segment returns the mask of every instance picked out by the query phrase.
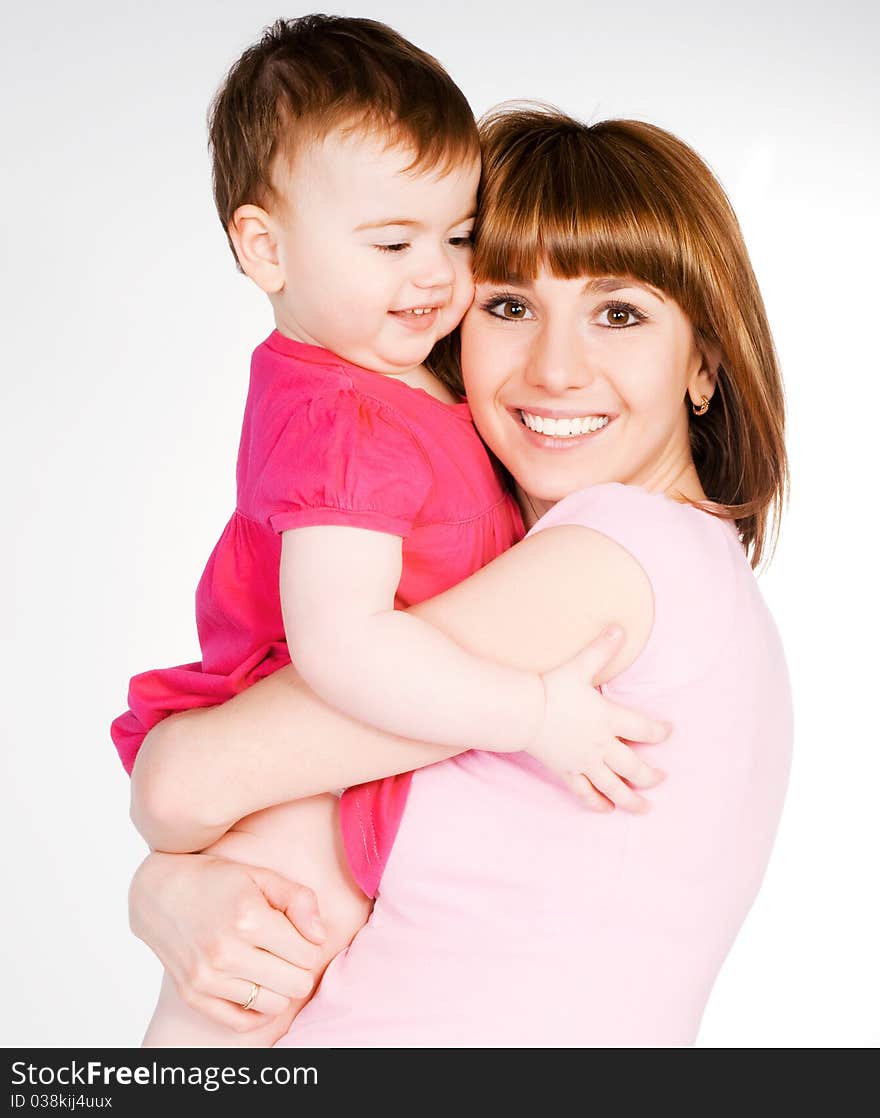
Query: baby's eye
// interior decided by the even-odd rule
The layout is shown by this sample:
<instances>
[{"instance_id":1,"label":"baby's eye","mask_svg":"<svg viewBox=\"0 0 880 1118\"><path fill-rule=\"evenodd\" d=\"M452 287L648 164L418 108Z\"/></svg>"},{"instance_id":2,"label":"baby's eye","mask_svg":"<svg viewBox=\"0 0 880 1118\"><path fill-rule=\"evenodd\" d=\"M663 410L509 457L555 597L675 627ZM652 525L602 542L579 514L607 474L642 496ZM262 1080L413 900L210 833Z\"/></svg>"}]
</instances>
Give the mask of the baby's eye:
<instances>
[{"instance_id":1,"label":"baby's eye","mask_svg":"<svg viewBox=\"0 0 880 1118\"><path fill-rule=\"evenodd\" d=\"M535 317L526 304L514 298L500 298L485 304L484 309L494 316L509 321L520 321Z\"/></svg>"},{"instance_id":2,"label":"baby's eye","mask_svg":"<svg viewBox=\"0 0 880 1118\"><path fill-rule=\"evenodd\" d=\"M473 239L472 234L465 234L449 238L449 244L455 247L471 248L473 244Z\"/></svg>"},{"instance_id":3,"label":"baby's eye","mask_svg":"<svg viewBox=\"0 0 880 1118\"><path fill-rule=\"evenodd\" d=\"M384 244L377 244L373 246L379 250L379 251L393 253L398 253L403 251L410 246L405 242L400 243Z\"/></svg>"}]
</instances>

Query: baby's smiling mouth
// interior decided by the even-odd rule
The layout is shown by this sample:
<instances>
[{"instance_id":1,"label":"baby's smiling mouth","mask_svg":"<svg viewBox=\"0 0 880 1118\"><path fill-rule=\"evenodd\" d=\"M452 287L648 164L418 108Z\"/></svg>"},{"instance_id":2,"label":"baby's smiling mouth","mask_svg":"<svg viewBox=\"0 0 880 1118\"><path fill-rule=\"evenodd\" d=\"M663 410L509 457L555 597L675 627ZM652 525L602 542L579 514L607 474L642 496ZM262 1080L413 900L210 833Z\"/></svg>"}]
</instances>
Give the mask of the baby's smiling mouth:
<instances>
[{"instance_id":1,"label":"baby's smiling mouth","mask_svg":"<svg viewBox=\"0 0 880 1118\"><path fill-rule=\"evenodd\" d=\"M387 312L405 329L417 334L426 332L434 328L437 322L440 310L447 304L436 304L397 309Z\"/></svg>"},{"instance_id":2,"label":"baby's smiling mouth","mask_svg":"<svg viewBox=\"0 0 880 1118\"><path fill-rule=\"evenodd\" d=\"M557 438L572 438L596 432L607 426L610 421L610 415L589 413L578 416L559 417L555 418L538 415L518 408L522 423L533 432Z\"/></svg>"},{"instance_id":3,"label":"baby's smiling mouth","mask_svg":"<svg viewBox=\"0 0 880 1118\"><path fill-rule=\"evenodd\" d=\"M395 310L388 312L395 315L405 315L419 317L429 314L434 311L440 309L439 305L406 308Z\"/></svg>"}]
</instances>

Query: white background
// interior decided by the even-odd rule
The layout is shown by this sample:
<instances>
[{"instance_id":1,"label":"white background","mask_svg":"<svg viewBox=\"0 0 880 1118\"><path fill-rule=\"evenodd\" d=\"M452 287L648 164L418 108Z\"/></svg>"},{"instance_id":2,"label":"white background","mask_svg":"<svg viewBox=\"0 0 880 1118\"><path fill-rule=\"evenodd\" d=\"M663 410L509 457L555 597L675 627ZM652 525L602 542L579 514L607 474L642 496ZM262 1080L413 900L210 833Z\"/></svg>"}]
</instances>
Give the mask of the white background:
<instances>
[{"instance_id":1,"label":"white background","mask_svg":"<svg viewBox=\"0 0 880 1118\"><path fill-rule=\"evenodd\" d=\"M267 300L236 272L211 202L204 119L209 98L234 58L276 17L306 11L238 0L54 2L3 19L2 356L3 614L2 784L5 794L2 1045L137 1045L160 977L157 963L127 929L126 888L144 848L127 819L128 783L108 736L108 723L123 707L128 678L134 671L198 658L192 594L203 564L234 504L234 464L250 351L272 328ZM878 7L867 0L626 3L445 0L428 6L395 0L332 9L385 20L440 58L480 112L504 98L541 98L586 119L632 115L664 125L694 145L721 177L741 218L778 342L789 395L793 496L776 560L762 583L788 648L796 705L796 752L787 806L765 886L717 982L699 1038L703 1046L862 1046L876 1043L878 790L876 556L878 260Z\"/></svg>"}]
</instances>

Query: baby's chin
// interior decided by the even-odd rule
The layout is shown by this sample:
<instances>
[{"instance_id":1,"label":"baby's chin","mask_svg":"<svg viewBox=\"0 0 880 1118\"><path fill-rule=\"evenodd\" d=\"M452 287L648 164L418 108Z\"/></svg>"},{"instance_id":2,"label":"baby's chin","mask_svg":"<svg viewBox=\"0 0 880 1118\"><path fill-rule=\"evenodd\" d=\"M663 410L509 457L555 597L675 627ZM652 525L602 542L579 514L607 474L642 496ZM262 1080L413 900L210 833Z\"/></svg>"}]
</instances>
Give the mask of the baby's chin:
<instances>
[{"instance_id":1,"label":"baby's chin","mask_svg":"<svg viewBox=\"0 0 880 1118\"><path fill-rule=\"evenodd\" d=\"M429 356L438 340L445 335L440 334L429 338L421 339L421 343L417 346L398 347L398 346L384 348L376 354L376 371L380 371L390 375L400 375L408 370L421 366Z\"/></svg>"},{"instance_id":2,"label":"baby's chin","mask_svg":"<svg viewBox=\"0 0 880 1118\"><path fill-rule=\"evenodd\" d=\"M426 349L422 347L415 351L408 353L387 349L351 349L347 352L333 351L344 360L367 371L386 376L400 377L422 366L433 348L433 344Z\"/></svg>"},{"instance_id":3,"label":"baby's chin","mask_svg":"<svg viewBox=\"0 0 880 1118\"><path fill-rule=\"evenodd\" d=\"M326 347L343 359L370 371L387 375L399 376L424 364L437 342L452 333L461 319L453 313L446 318L438 318L429 329L423 331L402 329L396 322L389 323L390 329L381 329L374 338L361 344L343 343L337 349L331 345Z\"/></svg>"}]
</instances>

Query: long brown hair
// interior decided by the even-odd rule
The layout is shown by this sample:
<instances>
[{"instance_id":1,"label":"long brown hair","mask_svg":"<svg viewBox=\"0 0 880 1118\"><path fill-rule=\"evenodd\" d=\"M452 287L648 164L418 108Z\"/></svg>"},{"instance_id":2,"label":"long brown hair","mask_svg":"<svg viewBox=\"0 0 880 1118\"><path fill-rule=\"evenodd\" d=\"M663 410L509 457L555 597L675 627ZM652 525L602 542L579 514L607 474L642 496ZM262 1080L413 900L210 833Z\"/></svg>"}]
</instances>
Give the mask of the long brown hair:
<instances>
[{"instance_id":1,"label":"long brown hair","mask_svg":"<svg viewBox=\"0 0 880 1118\"><path fill-rule=\"evenodd\" d=\"M700 157L678 138L655 126L631 120L611 120L587 126L547 106L502 106L482 120L483 172L475 240L474 269L478 281L501 282L513 276L533 280L542 267L561 278L610 275L631 276L653 285L676 300L694 324L698 343L712 343L722 351L716 389L709 412L697 418L688 408L692 454L712 512L733 519L754 567L772 552L788 487L782 383L765 309L734 212L720 184Z\"/></svg>"}]
</instances>

